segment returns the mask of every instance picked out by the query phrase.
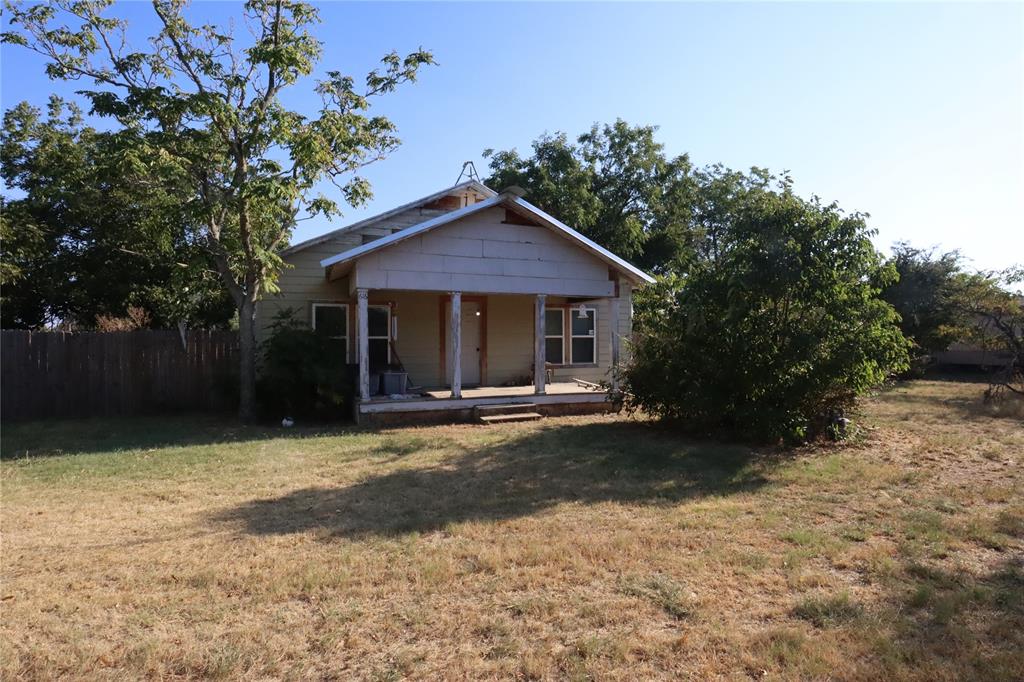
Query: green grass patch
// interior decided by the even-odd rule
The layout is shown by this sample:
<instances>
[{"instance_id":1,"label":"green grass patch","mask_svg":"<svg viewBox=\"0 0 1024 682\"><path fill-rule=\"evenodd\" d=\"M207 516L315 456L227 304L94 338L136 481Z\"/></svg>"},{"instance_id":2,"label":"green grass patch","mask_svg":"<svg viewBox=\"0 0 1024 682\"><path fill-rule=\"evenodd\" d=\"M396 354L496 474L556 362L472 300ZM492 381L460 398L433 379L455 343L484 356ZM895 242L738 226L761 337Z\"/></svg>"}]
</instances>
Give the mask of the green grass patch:
<instances>
[{"instance_id":1,"label":"green grass patch","mask_svg":"<svg viewBox=\"0 0 1024 682\"><path fill-rule=\"evenodd\" d=\"M810 622L819 627L835 626L855 620L863 615L863 608L859 605L852 602L848 594L844 592L833 596L815 596L807 597L800 601L793 610L794 615Z\"/></svg>"}]
</instances>

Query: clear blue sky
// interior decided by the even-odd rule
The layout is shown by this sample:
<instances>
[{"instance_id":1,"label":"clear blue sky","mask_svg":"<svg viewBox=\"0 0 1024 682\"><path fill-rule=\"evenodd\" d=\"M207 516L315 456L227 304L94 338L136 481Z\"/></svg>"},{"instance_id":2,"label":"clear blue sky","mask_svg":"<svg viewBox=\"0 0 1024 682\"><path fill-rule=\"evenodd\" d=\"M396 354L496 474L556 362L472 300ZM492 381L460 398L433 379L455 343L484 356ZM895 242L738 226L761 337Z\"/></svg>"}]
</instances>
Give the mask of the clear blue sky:
<instances>
[{"instance_id":1,"label":"clear blue sky","mask_svg":"<svg viewBox=\"0 0 1024 682\"><path fill-rule=\"evenodd\" d=\"M843 208L869 212L881 249L902 238L916 245L961 249L977 268L999 268L1024 260L1024 4L866 4L490 4L336 3L321 4L325 58L321 66L361 77L387 50L410 51L421 45L433 51L441 66L426 70L418 83L380 101L375 109L396 121L405 144L393 156L368 170L376 195L370 207L348 211L341 223L304 223L295 236L297 241L454 183L464 160L474 160L485 175L480 152L486 148L529 150L530 141L545 131L582 132L593 123L623 118L631 123L660 125L659 137L670 153L689 152L695 164L721 162L738 169L755 165L792 172L800 192L838 201ZM0 96L5 109L23 98L42 104L50 92L74 90L46 79L41 58L4 45ZM195 14L218 22L237 12L235 3L196 3ZM130 3L119 7L143 33L152 27L148 3ZM316 101L305 87L289 104L312 111Z\"/></svg>"}]
</instances>

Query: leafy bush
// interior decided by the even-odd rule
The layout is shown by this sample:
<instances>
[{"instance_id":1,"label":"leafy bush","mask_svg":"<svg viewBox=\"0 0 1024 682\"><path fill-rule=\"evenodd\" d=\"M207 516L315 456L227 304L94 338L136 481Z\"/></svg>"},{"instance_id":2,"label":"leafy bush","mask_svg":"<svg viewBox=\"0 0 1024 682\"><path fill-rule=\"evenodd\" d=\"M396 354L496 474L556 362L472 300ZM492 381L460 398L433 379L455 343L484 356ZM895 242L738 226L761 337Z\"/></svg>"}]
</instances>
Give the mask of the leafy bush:
<instances>
[{"instance_id":1,"label":"leafy bush","mask_svg":"<svg viewBox=\"0 0 1024 682\"><path fill-rule=\"evenodd\" d=\"M908 342L898 328L898 316L890 305L878 298L878 287L896 275L872 246L862 215L845 215L834 206L801 199L791 192L788 180L780 182L777 191L768 187L769 176L720 175L716 200L698 208L705 230L695 242L694 258L684 274L667 276L636 293L634 321L636 332L631 364L624 369L622 380L626 409L640 409L677 422L688 430L753 439L799 441L818 435L861 394L908 365Z\"/></svg>"},{"instance_id":2,"label":"leafy bush","mask_svg":"<svg viewBox=\"0 0 1024 682\"><path fill-rule=\"evenodd\" d=\"M344 343L310 329L303 323L295 319L295 310L286 309L275 316L270 335L261 347L261 363L257 388L259 402L263 416L275 419L286 416L302 419L336 419L349 417L354 394L354 372L346 363Z\"/></svg>"}]
</instances>

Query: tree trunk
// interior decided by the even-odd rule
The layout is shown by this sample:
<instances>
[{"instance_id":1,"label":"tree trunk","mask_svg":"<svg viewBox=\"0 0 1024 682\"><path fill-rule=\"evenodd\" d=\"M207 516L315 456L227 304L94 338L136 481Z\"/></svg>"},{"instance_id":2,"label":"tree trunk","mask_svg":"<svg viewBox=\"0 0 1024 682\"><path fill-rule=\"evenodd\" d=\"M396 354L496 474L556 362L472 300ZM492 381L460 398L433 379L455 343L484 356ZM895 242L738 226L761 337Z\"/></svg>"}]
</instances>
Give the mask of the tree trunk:
<instances>
[{"instance_id":1,"label":"tree trunk","mask_svg":"<svg viewBox=\"0 0 1024 682\"><path fill-rule=\"evenodd\" d=\"M240 359L239 390L239 418L244 422L252 422L256 416L256 397L255 393L256 371L255 302L251 300L249 296L244 296L239 311Z\"/></svg>"}]
</instances>

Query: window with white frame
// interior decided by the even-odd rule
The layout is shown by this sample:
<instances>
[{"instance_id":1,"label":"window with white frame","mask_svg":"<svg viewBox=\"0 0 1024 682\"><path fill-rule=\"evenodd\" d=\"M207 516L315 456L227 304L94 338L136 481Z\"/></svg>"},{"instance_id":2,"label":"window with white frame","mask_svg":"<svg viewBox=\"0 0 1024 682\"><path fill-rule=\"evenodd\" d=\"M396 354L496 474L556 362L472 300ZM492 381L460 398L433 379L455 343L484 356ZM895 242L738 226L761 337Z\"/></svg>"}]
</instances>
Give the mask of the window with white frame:
<instances>
[{"instance_id":1,"label":"window with white frame","mask_svg":"<svg viewBox=\"0 0 1024 682\"><path fill-rule=\"evenodd\" d=\"M348 313L348 304L314 303L312 307L312 327L318 333L338 341L342 349L347 363L349 356Z\"/></svg>"},{"instance_id":2,"label":"window with white frame","mask_svg":"<svg viewBox=\"0 0 1024 682\"><path fill-rule=\"evenodd\" d=\"M389 305L373 305L368 307L368 332L367 336L368 342L369 362L371 370L376 371L386 368L390 363L390 349L391 310Z\"/></svg>"},{"instance_id":3,"label":"window with white frame","mask_svg":"<svg viewBox=\"0 0 1024 682\"><path fill-rule=\"evenodd\" d=\"M571 364L595 364L597 360L597 324L596 320L597 314L596 308L582 307L584 308L571 308L570 313L571 322L570 359Z\"/></svg>"},{"instance_id":4,"label":"window with white frame","mask_svg":"<svg viewBox=\"0 0 1024 682\"><path fill-rule=\"evenodd\" d=\"M565 364L565 345L564 308L546 308L545 313L545 354L546 362L554 364Z\"/></svg>"}]
</instances>

